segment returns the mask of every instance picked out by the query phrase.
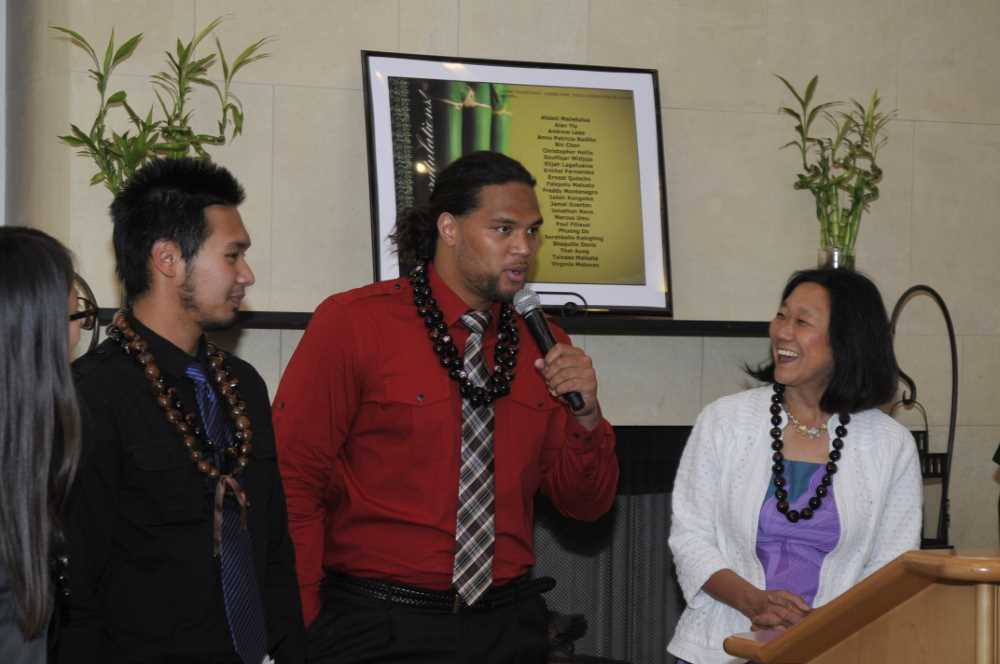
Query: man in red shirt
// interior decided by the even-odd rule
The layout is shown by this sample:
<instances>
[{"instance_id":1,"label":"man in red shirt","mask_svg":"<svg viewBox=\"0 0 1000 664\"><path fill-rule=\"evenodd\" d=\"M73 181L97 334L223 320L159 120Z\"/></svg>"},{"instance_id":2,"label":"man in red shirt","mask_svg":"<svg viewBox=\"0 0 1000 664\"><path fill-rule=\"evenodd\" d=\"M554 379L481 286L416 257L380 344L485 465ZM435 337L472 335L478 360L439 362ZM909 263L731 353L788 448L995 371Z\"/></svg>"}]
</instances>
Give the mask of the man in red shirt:
<instances>
[{"instance_id":1,"label":"man in red shirt","mask_svg":"<svg viewBox=\"0 0 1000 664\"><path fill-rule=\"evenodd\" d=\"M318 307L284 374L274 402L274 423L309 641L310 662L543 662L546 650L546 613L539 582L526 577L533 563L533 497L540 488L565 516L593 521L611 508L618 480L613 431L599 410L596 375L589 357L558 328L552 329L558 343L544 357L508 304L522 287L536 254L542 220L534 190L535 180L521 164L498 153L482 152L464 156L439 173L430 201L398 218L393 238L402 259L421 263L410 277L377 283L330 297ZM582 395L583 407L574 413L559 397L574 390Z\"/></svg>"}]
</instances>

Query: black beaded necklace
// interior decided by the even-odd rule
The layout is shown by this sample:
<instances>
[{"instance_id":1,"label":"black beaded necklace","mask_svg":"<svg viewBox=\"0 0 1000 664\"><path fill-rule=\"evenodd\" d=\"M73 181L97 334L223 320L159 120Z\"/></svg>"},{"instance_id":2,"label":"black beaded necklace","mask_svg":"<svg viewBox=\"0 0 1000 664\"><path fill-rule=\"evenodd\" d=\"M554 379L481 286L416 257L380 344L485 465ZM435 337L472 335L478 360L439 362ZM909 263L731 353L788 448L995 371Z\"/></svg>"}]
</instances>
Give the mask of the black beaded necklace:
<instances>
[{"instance_id":1,"label":"black beaded necklace","mask_svg":"<svg viewBox=\"0 0 1000 664\"><path fill-rule=\"evenodd\" d=\"M828 495L828 488L832 483L833 475L838 471L837 462L841 457L841 451L844 445L843 438L847 436L847 425L850 421L850 415L845 413L838 416L840 424L835 429L836 436L832 442L832 449L829 454L829 461L826 465L826 470L815 492L815 496L809 499L809 506L798 510L791 509L788 500L787 484L784 474L784 464L782 432L780 425L782 421L781 415L785 386L774 382L770 408L772 428L770 434L773 440L771 447L774 451L772 458L773 462L772 471L773 482L775 486L776 508L778 512L784 514L790 523L797 523L800 519L809 521L822 504L822 499Z\"/></svg>"},{"instance_id":2,"label":"black beaded necklace","mask_svg":"<svg viewBox=\"0 0 1000 664\"><path fill-rule=\"evenodd\" d=\"M510 393L517 360L519 337L513 317L513 310L507 302L501 305L496 346L494 350L495 364L487 379L485 386L477 386L472 383L463 368L463 361L448 330L448 325L432 294L425 263L415 267L408 277L413 290L413 300L419 314L424 320L434 351L438 356L442 367L446 369L450 378L458 383L461 396L469 401L473 407L485 406Z\"/></svg>"}]
</instances>

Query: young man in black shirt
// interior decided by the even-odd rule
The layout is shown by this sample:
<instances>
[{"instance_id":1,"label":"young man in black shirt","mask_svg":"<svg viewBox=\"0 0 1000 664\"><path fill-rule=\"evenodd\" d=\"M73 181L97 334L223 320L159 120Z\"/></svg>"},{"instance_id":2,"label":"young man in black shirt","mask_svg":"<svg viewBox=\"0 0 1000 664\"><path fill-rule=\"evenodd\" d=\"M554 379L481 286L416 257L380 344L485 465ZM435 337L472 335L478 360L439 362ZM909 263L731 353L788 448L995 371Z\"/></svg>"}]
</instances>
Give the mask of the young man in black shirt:
<instances>
[{"instance_id":1,"label":"young man in black shirt","mask_svg":"<svg viewBox=\"0 0 1000 664\"><path fill-rule=\"evenodd\" d=\"M82 401L84 457L68 522L70 596L57 650L59 662L117 662L292 663L303 661L301 613L283 491L277 468L266 385L252 366L208 343L203 331L232 324L254 276L245 258L251 242L237 208L245 194L228 171L203 160L155 160L136 173L115 198L112 209L117 274L123 283L127 305L115 318L106 341L74 364Z\"/></svg>"}]
</instances>

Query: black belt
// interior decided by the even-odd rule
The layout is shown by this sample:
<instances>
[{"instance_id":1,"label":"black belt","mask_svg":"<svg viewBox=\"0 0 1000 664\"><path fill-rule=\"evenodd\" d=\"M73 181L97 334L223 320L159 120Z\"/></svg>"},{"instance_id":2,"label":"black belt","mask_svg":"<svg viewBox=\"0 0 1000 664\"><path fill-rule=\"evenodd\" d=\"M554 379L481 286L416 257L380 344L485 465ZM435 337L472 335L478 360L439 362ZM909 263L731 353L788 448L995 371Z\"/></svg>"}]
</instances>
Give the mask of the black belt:
<instances>
[{"instance_id":1,"label":"black belt","mask_svg":"<svg viewBox=\"0 0 1000 664\"><path fill-rule=\"evenodd\" d=\"M468 611L489 611L548 591L555 587L556 583L550 576L531 579L526 576L519 577L501 586L492 586L470 607L455 590L439 591L385 581L363 578L327 570L322 589L339 590L360 596L429 611L443 613L458 613Z\"/></svg>"}]
</instances>

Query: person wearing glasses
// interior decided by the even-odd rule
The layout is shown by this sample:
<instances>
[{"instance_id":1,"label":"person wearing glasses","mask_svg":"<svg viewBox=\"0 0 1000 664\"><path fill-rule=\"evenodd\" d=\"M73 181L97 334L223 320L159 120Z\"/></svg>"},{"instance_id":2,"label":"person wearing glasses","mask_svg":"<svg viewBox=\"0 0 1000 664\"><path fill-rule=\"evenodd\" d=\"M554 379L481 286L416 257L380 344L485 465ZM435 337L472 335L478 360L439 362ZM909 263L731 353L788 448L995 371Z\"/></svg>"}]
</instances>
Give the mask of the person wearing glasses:
<instances>
[{"instance_id":1,"label":"person wearing glasses","mask_svg":"<svg viewBox=\"0 0 1000 664\"><path fill-rule=\"evenodd\" d=\"M79 431L77 402L70 367L70 353L88 316L79 316L71 255L59 242L35 228L0 227L0 404L0 609L0 660L5 664L30 664L46 662L46 636L56 599L56 585L50 566L62 538L60 514L79 459Z\"/></svg>"},{"instance_id":2,"label":"person wearing glasses","mask_svg":"<svg viewBox=\"0 0 1000 664\"><path fill-rule=\"evenodd\" d=\"M75 299L74 311L70 314L69 319L71 323L76 323L78 331L93 331L97 325L99 312L95 303L87 297L79 294L82 279L77 274L74 293Z\"/></svg>"}]
</instances>

